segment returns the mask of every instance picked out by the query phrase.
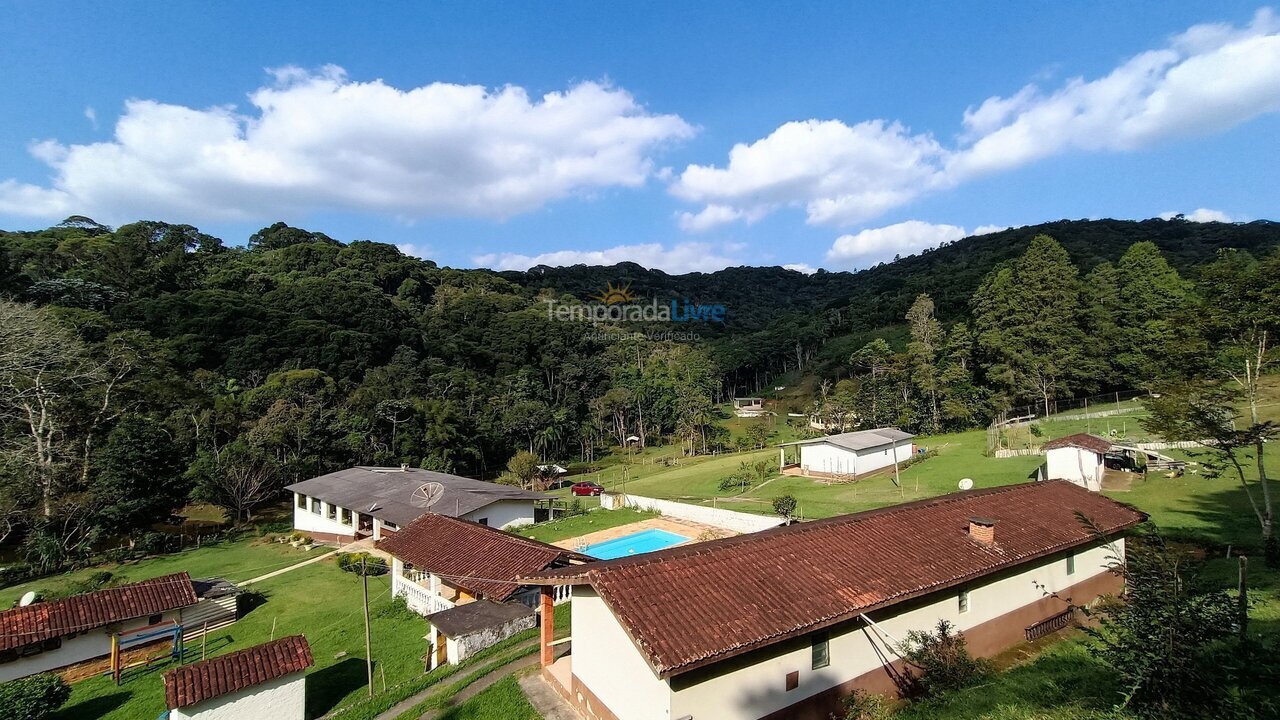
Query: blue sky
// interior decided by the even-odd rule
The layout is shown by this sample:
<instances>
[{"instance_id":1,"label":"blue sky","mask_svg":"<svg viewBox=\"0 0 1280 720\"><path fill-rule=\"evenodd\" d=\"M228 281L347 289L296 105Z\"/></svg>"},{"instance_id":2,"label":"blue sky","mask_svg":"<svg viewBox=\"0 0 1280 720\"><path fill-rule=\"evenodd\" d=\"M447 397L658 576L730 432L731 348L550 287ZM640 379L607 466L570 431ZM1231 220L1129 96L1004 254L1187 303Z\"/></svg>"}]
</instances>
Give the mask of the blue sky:
<instances>
[{"instance_id":1,"label":"blue sky","mask_svg":"<svg viewBox=\"0 0 1280 720\"><path fill-rule=\"evenodd\" d=\"M984 229L1064 218L1143 218L1178 211L1200 219L1275 219L1280 181L1280 17L1256 3L1020 3L977 14L967 5L812 3L784 10L766 3L530 3L519 8L475 3L253 3L46 3L17 0L0 8L0 228L39 229L75 212L115 225L143 218L192 223L234 244L277 219L349 240L373 238L452 266L526 267L532 263L612 262L627 259L677 272L744 264L854 269Z\"/></svg>"}]
</instances>

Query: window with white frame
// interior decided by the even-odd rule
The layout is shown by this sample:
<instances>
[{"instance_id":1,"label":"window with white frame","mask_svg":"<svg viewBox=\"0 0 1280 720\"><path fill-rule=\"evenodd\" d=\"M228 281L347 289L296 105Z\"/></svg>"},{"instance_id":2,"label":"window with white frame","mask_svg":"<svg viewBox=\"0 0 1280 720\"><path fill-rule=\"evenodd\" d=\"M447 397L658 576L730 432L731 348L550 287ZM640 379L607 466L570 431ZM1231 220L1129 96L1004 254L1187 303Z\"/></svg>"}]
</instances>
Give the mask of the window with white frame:
<instances>
[{"instance_id":1,"label":"window with white frame","mask_svg":"<svg viewBox=\"0 0 1280 720\"><path fill-rule=\"evenodd\" d=\"M1067 555L1066 560L1066 571L1067 575L1074 575L1076 570L1075 559L1074 553Z\"/></svg>"},{"instance_id":2,"label":"window with white frame","mask_svg":"<svg viewBox=\"0 0 1280 720\"><path fill-rule=\"evenodd\" d=\"M961 590L958 597L958 610L960 613L964 613L968 612L970 605L970 595L968 590Z\"/></svg>"},{"instance_id":3,"label":"window with white frame","mask_svg":"<svg viewBox=\"0 0 1280 720\"><path fill-rule=\"evenodd\" d=\"M317 498L312 497L311 502L310 511L314 514L320 515L322 511L322 501Z\"/></svg>"},{"instance_id":4,"label":"window with white frame","mask_svg":"<svg viewBox=\"0 0 1280 720\"><path fill-rule=\"evenodd\" d=\"M307 505L308 497L302 494L296 494L296 506L300 509L306 509Z\"/></svg>"}]
</instances>

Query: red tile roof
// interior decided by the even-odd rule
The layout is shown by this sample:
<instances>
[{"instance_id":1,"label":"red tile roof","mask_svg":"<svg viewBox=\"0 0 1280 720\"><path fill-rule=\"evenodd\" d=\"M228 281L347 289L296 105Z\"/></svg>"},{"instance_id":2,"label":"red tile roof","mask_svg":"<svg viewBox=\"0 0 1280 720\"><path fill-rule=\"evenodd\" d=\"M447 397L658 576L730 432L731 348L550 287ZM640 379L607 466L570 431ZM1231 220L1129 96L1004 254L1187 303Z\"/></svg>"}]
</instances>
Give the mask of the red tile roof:
<instances>
[{"instance_id":1,"label":"red tile roof","mask_svg":"<svg viewBox=\"0 0 1280 720\"><path fill-rule=\"evenodd\" d=\"M602 597L660 676L669 676L853 618L860 615L1098 539L1076 519L1079 512L1107 534L1125 530L1145 520L1145 514L1062 480L973 491L724 539L683 546L629 558L546 572L525 580L545 584L589 584ZM971 516L994 519L994 544L982 545L967 536Z\"/></svg>"},{"instance_id":2,"label":"red tile roof","mask_svg":"<svg viewBox=\"0 0 1280 720\"><path fill-rule=\"evenodd\" d=\"M378 543L377 547L420 569L448 579L451 583L474 591L489 599L500 602L515 592L523 584L515 581L518 576L540 572L550 567L575 562L592 562L594 558L476 523L432 513L428 513Z\"/></svg>"},{"instance_id":3,"label":"red tile roof","mask_svg":"<svg viewBox=\"0 0 1280 720\"><path fill-rule=\"evenodd\" d=\"M273 680L295 672L301 672L315 664L305 636L295 635L177 668L163 676L167 706L171 709L182 708Z\"/></svg>"},{"instance_id":4,"label":"red tile roof","mask_svg":"<svg viewBox=\"0 0 1280 720\"><path fill-rule=\"evenodd\" d=\"M37 603L0 612L0 650L8 650L41 641L136 618L144 617L195 604L198 600L188 574L184 572L52 601Z\"/></svg>"},{"instance_id":5,"label":"red tile roof","mask_svg":"<svg viewBox=\"0 0 1280 720\"><path fill-rule=\"evenodd\" d=\"M1043 448L1047 450L1068 447L1077 447L1104 454L1110 451L1113 442L1094 435L1083 433L1079 433L1048 441Z\"/></svg>"}]
</instances>

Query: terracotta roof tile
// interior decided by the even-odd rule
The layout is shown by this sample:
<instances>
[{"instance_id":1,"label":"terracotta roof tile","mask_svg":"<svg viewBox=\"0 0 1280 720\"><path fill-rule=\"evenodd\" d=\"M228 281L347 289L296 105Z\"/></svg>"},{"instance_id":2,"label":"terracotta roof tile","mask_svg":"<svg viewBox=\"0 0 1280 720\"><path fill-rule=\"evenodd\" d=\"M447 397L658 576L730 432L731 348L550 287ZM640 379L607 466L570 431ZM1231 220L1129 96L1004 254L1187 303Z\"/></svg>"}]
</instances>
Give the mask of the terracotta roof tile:
<instances>
[{"instance_id":1,"label":"terracotta roof tile","mask_svg":"<svg viewBox=\"0 0 1280 720\"><path fill-rule=\"evenodd\" d=\"M114 623L155 614L195 604L198 600L188 574L183 572L73 596L58 600L37 603L0 612L0 650L7 650L76 632L91 630Z\"/></svg>"},{"instance_id":2,"label":"terracotta roof tile","mask_svg":"<svg viewBox=\"0 0 1280 720\"><path fill-rule=\"evenodd\" d=\"M1078 433L1051 440L1045 444L1044 449L1048 450L1069 447L1080 447L1098 453L1108 453L1113 445L1111 441L1097 436L1085 433Z\"/></svg>"},{"instance_id":3,"label":"terracotta roof tile","mask_svg":"<svg viewBox=\"0 0 1280 720\"><path fill-rule=\"evenodd\" d=\"M450 579L453 583L477 592L491 600L502 601L514 593L521 583L514 581L518 576L540 572L554 565L572 562L590 562L595 559L574 552L483 525L432 513L428 513L378 543L377 547L416 567Z\"/></svg>"},{"instance_id":4,"label":"terracotta roof tile","mask_svg":"<svg viewBox=\"0 0 1280 720\"><path fill-rule=\"evenodd\" d=\"M1109 534L1145 521L1143 513L1061 480L951 494L937 498L650 553L641 556L552 571L524 580L553 584L590 584L608 604L657 673L665 677L853 618L859 614L942 589L1043 556L1096 541L1096 536L1077 521L1078 512ZM983 545L968 537L969 519L975 515L995 520L993 545Z\"/></svg>"},{"instance_id":5,"label":"terracotta roof tile","mask_svg":"<svg viewBox=\"0 0 1280 720\"><path fill-rule=\"evenodd\" d=\"M315 664L305 636L295 635L177 668L163 676L167 706L171 709L182 708L273 680L295 672L301 672Z\"/></svg>"}]
</instances>

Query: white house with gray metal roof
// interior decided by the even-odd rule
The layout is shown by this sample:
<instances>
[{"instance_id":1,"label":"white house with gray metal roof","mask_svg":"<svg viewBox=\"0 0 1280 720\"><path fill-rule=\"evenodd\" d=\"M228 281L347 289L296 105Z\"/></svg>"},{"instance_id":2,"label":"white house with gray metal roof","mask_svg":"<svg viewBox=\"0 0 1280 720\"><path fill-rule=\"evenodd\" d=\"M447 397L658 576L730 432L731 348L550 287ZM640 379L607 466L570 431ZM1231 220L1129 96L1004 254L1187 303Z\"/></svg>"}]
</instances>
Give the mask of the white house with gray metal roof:
<instances>
[{"instance_id":1,"label":"white house with gray metal roof","mask_svg":"<svg viewBox=\"0 0 1280 720\"><path fill-rule=\"evenodd\" d=\"M894 428L884 428L850 432L781 444L780 449L780 467L787 474L828 478L852 477L862 475L909 459L914 451L913 441L914 435ZM787 463L788 448L794 448L795 462Z\"/></svg>"},{"instance_id":2,"label":"white house with gray metal roof","mask_svg":"<svg viewBox=\"0 0 1280 720\"><path fill-rule=\"evenodd\" d=\"M344 543L367 537L376 540L407 525L428 511L499 528L506 528L533 523L535 519L535 502L549 496L519 488L406 466L396 468L357 466L293 484L285 488L294 494L294 529L320 541ZM414 491L428 483L439 483L444 491L429 508L413 501Z\"/></svg>"}]
</instances>

